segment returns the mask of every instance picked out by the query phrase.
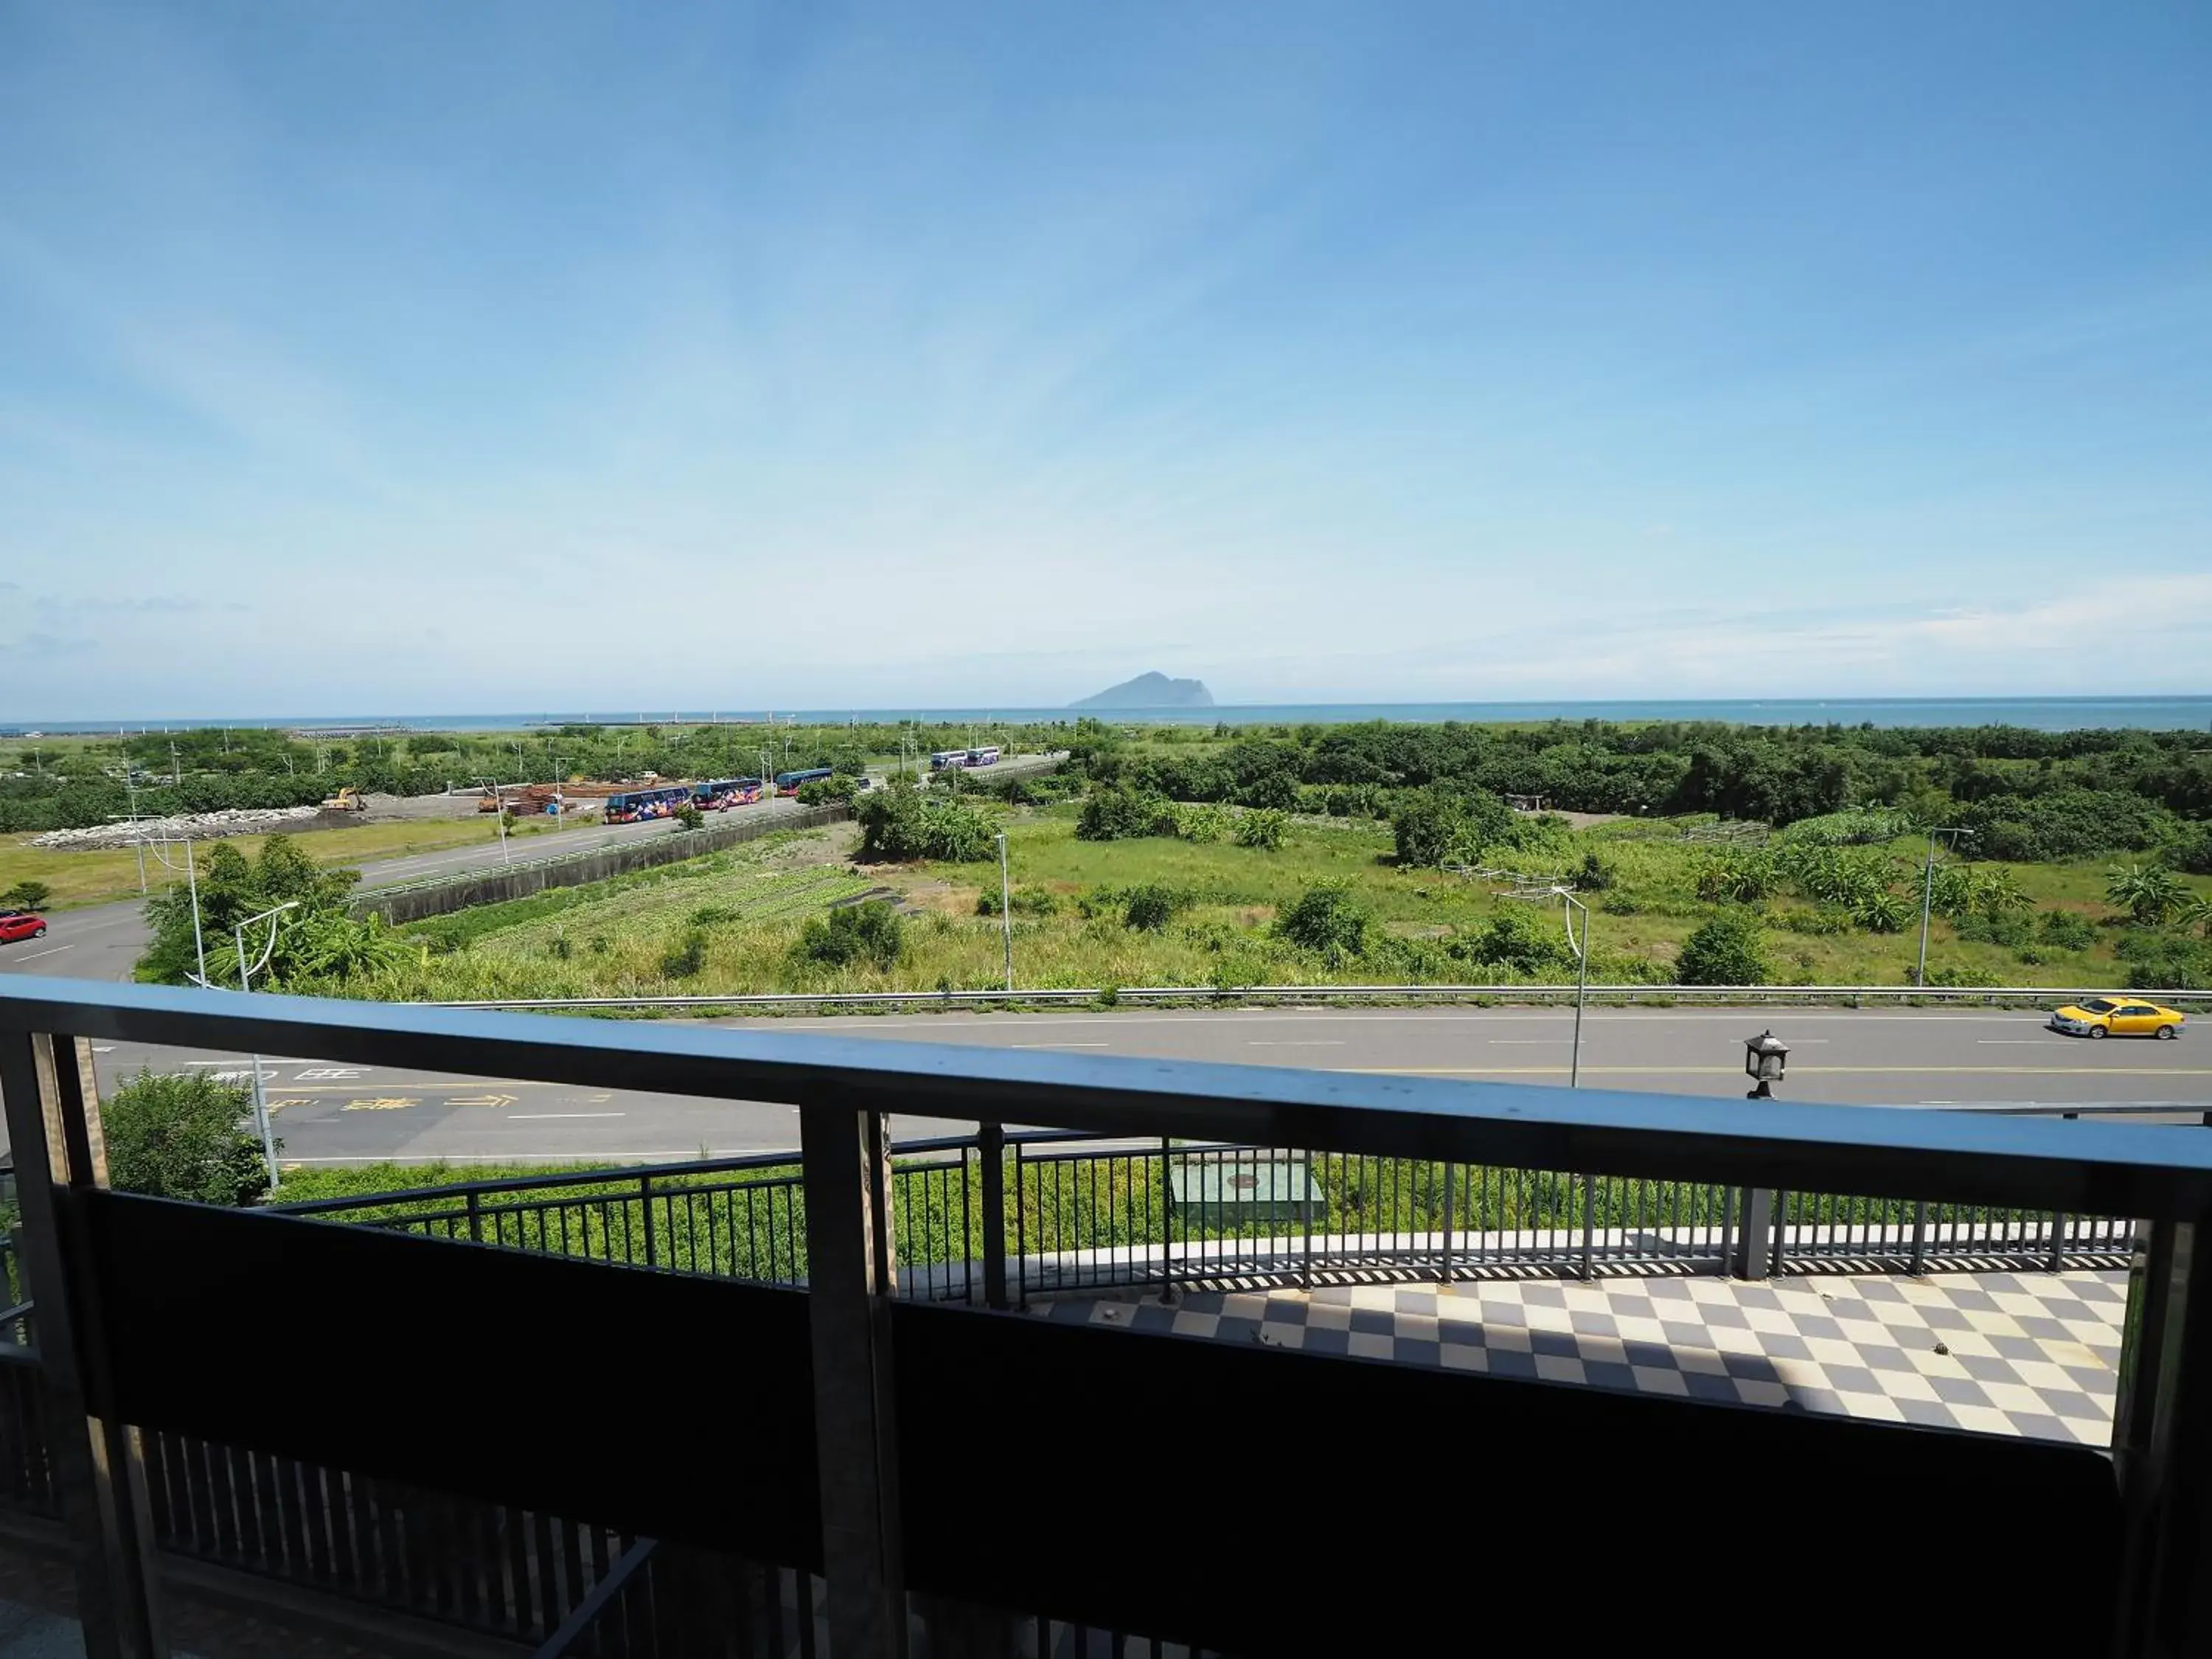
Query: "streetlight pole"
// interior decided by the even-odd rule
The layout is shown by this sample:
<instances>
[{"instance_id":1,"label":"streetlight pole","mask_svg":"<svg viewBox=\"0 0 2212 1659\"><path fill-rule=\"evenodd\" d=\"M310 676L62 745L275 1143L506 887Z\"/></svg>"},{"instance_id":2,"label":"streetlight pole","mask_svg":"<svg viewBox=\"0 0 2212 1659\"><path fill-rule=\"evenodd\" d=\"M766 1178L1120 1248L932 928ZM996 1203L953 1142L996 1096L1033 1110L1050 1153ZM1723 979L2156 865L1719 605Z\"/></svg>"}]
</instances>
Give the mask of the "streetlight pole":
<instances>
[{"instance_id":1,"label":"streetlight pole","mask_svg":"<svg viewBox=\"0 0 2212 1659\"><path fill-rule=\"evenodd\" d=\"M1565 884L1542 878L1515 878L1523 884L1500 896L1525 902L1547 902L1555 897L1562 901L1568 942L1577 958L1577 982L1571 1053L1570 1088L1578 1088L1580 1049L1587 990L1591 913ZM1582 923L1579 939L1575 927L1575 914L1581 911Z\"/></svg>"},{"instance_id":2,"label":"streetlight pole","mask_svg":"<svg viewBox=\"0 0 2212 1659\"><path fill-rule=\"evenodd\" d=\"M1008 844L1006 833L1000 831L996 836L1002 881L1002 900L1001 908L1006 987L1010 993L1015 989L1012 949L1010 883L1008 870Z\"/></svg>"},{"instance_id":3,"label":"streetlight pole","mask_svg":"<svg viewBox=\"0 0 2212 1659\"><path fill-rule=\"evenodd\" d=\"M1927 981L1926 968L1932 906L1932 882L1936 851L1936 837L1940 835L1960 835L1966 833L1964 830L1954 827L1930 828L1929 832L1927 854L1923 876L1923 903L1920 926L1916 985L1924 988Z\"/></svg>"},{"instance_id":4,"label":"streetlight pole","mask_svg":"<svg viewBox=\"0 0 2212 1659\"><path fill-rule=\"evenodd\" d=\"M196 868L191 837L188 832L182 839L186 855L185 868L188 881L188 891L193 925L196 957L198 967L197 982L204 987L209 984L199 902L197 893ZM169 856L157 847L155 857L164 867L173 872L178 868ZM168 838L164 835L160 844L166 847ZM135 837L142 847L145 844L143 838Z\"/></svg>"},{"instance_id":5,"label":"streetlight pole","mask_svg":"<svg viewBox=\"0 0 2212 1659\"><path fill-rule=\"evenodd\" d=\"M239 922L234 928L242 994L250 994L251 974L265 967L271 958L283 914L297 907L298 901L290 901ZM263 1087L260 1055L257 1053L250 1057L255 1123L261 1139L271 1190L276 1189L280 1178L272 1127ZM270 922L269 938L259 961L249 969L244 936L246 928L265 919Z\"/></svg>"}]
</instances>

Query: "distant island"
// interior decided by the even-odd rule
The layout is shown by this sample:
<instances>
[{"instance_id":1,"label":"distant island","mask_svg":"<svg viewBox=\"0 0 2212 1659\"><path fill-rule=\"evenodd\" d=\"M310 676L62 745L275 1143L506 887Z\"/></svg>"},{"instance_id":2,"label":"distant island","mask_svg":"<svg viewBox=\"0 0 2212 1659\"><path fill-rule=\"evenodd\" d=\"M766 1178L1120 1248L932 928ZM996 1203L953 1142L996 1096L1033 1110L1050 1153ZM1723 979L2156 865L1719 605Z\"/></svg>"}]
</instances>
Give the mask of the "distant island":
<instances>
[{"instance_id":1,"label":"distant island","mask_svg":"<svg viewBox=\"0 0 2212 1659\"><path fill-rule=\"evenodd\" d=\"M1176 679L1152 671L1069 705L1077 709L1138 709L1212 708L1215 701L1204 684L1197 679Z\"/></svg>"}]
</instances>

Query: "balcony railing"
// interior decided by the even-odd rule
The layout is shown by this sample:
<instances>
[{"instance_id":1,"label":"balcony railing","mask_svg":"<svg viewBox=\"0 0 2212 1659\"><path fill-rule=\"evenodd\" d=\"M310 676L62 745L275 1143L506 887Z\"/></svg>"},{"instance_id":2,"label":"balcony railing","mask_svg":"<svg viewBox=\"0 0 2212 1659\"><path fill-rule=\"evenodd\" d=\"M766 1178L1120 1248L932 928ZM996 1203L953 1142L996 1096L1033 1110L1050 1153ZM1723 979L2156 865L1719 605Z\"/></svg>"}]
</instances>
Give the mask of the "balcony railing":
<instances>
[{"instance_id":1,"label":"balcony railing","mask_svg":"<svg viewBox=\"0 0 2212 1659\"><path fill-rule=\"evenodd\" d=\"M1033 1297L1116 1289L1312 1283L1376 1273L1451 1281L1502 1269L1580 1277L1620 1273L1815 1270L1899 1271L2124 1265L2133 1248L2132 1221L1995 1206L1797 1192L1768 1194L1761 1204L1726 1186L1249 1146L1158 1142L1103 1146L1080 1132L1006 1132L988 1124L975 1133L908 1142L896 1149L887 1187L894 1292L903 1299L1026 1306ZM798 1151L663 1165L485 1180L275 1206L279 1212L541 1253L799 1287L806 1282L803 1175Z\"/></svg>"},{"instance_id":2,"label":"balcony railing","mask_svg":"<svg viewBox=\"0 0 2212 1659\"><path fill-rule=\"evenodd\" d=\"M17 1167L30 1343L1 1353L0 1450L0 1498L62 1518L94 1656L158 1652L162 1594L225 1571L487 1631L571 1652L1005 1653L1086 1641L1126 1652L1413 1652L1536 1629L1559 1644L1701 1651L1726 1627L1799 1646L1914 1641L1972 1650L2194 1653L2212 1638L2212 1137L2156 1126L1808 1107L590 1022L16 978L0 991L0 1085ZM1084 1273L1190 1279L1377 1256L1434 1271L1444 1254L1599 1272L1634 1251L1729 1255L1732 1194L1838 1194L1811 1216L1779 1206L1781 1249L1905 1258L1962 1243L2035 1261L2052 1247L2111 1254L2119 1233L2070 1218L2129 1218L2134 1280L2113 1450L1672 1400L1009 1316L934 1300L994 1301L983 1215L1000 1218L1009 1301ZM492 1184L356 1224L170 1203L106 1189L88 1042L96 1037L796 1105L803 1147L776 1167L650 1172L621 1194ZM890 1112L1054 1127L1086 1139L944 1147L897 1172L881 1127ZM1171 1224L1224 1190L1223 1170L1266 1175L1274 1206L1231 1224ZM2004 1524L1953 1525L1960 1504Z\"/></svg>"}]
</instances>

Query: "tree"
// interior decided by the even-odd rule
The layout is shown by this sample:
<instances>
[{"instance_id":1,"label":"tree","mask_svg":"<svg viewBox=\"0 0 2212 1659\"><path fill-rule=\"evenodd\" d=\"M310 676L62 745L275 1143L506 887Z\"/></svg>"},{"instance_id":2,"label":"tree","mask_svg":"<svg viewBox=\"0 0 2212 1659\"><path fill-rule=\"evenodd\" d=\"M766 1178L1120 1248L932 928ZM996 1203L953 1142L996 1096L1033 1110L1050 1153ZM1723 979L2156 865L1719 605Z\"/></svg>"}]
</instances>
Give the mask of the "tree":
<instances>
[{"instance_id":1,"label":"tree","mask_svg":"<svg viewBox=\"0 0 2212 1659\"><path fill-rule=\"evenodd\" d=\"M854 809L863 834L858 857L865 862L904 862L927 858L969 862L983 857L993 836L989 822L974 805L954 798L928 799L908 780L894 777L885 788L858 797Z\"/></svg>"},{"instance_id":2,"label":"tree","mask_svg":"<svg viewBox=\"0 0 2212 1659\"><path fill-rule=\"evenodd\" d=\"M1771 971L1763 950L1763 933L1757 915L1749 910L1731 908L1702 925L1685 940L1677 956L1676 969L1680 983L1710 985L1755 985L1765 982Z\"/></svg>"},{"instance_id":3,"label":"tree","mask_svg":"<svg viewBox=\"0 0 2212 1659\"><path fill-rule=\"evenodd\" d=\"M248 917L290 902L295 907L277 922L276 947L266 971L272 981L282 981L301 971L300 946L315 936L309 924L328 915L347 921L345 898L360 878L357 870L320 868L287 836L270 837L258 858L251 860L229 843L218 841L204 853L198 881L202 928L211 981L235 984L237 971L232 929ZM145 912L155 934L139 965L140 976L160 982L185 983L197 969L193 913L188 887L179 884L148 901ZM259 946L260 939L248 939L249 949Z\"/></svg>"},{"instance_id":4,"label":"tree","mask_svg":"<svg viewBox=\"0 0 2212 1659\"><path fill-rule=\"evenodd\" d=\"M1343 883L1322 881L1310 888L1276 921L1277 932L1291 944L1322 955L1334 967L1359 954L1364 946L1368 918Z\"/></svg>"},{"instance_id":5,"label":"tree","mask_svg":"<svg viewBox=\"0 0 2212 1659\"><path fill-rule=\"evenodd\" d=\"M2182 906L2188 897L2187 891L2171 872L2160 866L2115 865L2107 869L2106 896L2109 902L2126 911L2136 923L2148 927L2160 926Z\"/></svg>"},{"instance_id":6,"label":"tree","mask_svg":"<svg viewBox=\"0 0 2212 1659\"><path fill-rule=\"evenodd\" d=\"M263 1149L247 1121L252 1100L247 1090L200 1073L157 1073L143 1069L103 1103L100 1111L112 1183L121 1190L225 1206L251 1204L268 1191L269 1182Z\"/></svg>"},{"instance_id":7,"label":"tree","mask_svg":"<svg viewBox=\"0 0 2212 1659\"><path fill-rule=\"evenodd\" d=\"M1392 819L1398 864L1408 866L1434 866L1474 860L1486 845L1511 839L1514 825L1511 813L1497 797L1481 790L1462 793L1431 788L1413 793L1404 801Z\"/></svg>"},{"instance_id":8,"label":"tree","mask_svg":"<svg viewBox=\"0 0 2212 1659\"><path fill-rule=\"evenodd\" d=\"M48 884L39 880L27 879L18 882L0 894L0 907L34 911L43 907L51 896L52 890Z\"/></svg>"}]
</instances>

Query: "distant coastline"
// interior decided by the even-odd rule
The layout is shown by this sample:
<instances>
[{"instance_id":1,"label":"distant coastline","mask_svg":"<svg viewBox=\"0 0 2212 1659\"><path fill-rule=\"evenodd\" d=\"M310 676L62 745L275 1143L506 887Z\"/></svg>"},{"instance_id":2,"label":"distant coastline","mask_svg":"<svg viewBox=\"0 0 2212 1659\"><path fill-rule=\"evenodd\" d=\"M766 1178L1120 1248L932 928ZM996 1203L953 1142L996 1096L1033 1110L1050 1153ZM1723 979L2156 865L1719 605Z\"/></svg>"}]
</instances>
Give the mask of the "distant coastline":
<instances>
[{"instance_id":1,"label":"distant coastline","mask_svg":"<svg viewBox=\"0 0 2212 1659\"><path fill-rule=\"evenodd\" d=\"M1280 704L1099 711L1105 718L1138 724L1326 725L1368 721L1514 723L1564 720L1710 722L1766 726L1962 726L2008 725L2046 731L2106 728L2212 731L2212 695L2021 698L1626 699L1460 702ZM567 723L619 725L765 721L766 710L632 710L603 712L526 712L489 714L366 715L71 721L0 719L0 732L64 734L254 726L297 730L376 729L416 731L517 730ZM860 720L1046 724L1074 720L1077 712L1064 708L959 705L927 708L776 710L775 721L819 724Z\"/></svg>"}]
</instances>

